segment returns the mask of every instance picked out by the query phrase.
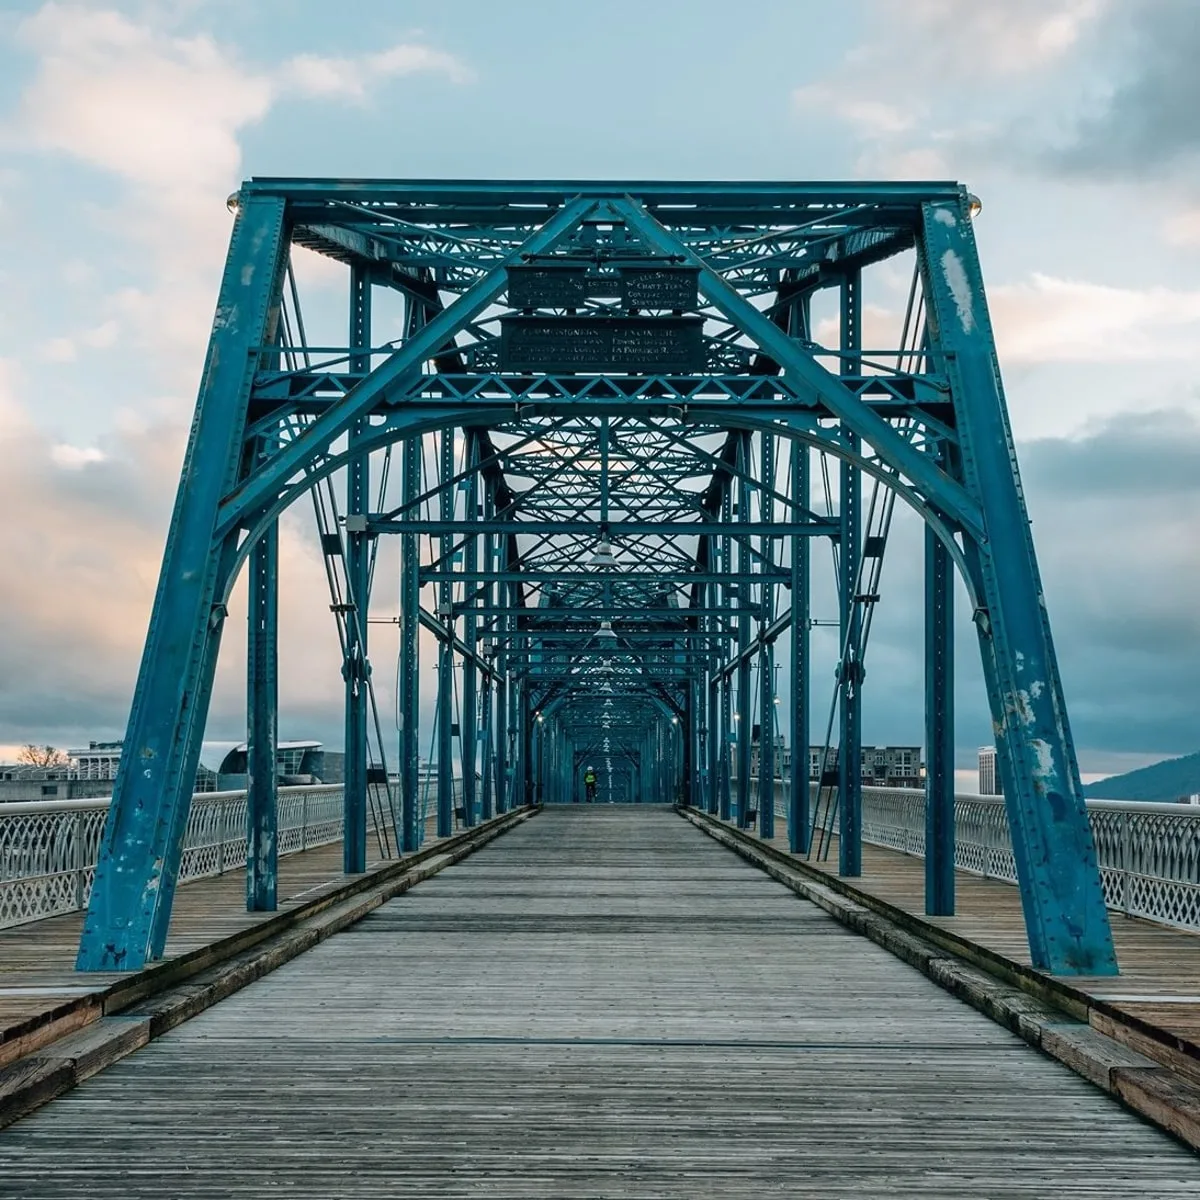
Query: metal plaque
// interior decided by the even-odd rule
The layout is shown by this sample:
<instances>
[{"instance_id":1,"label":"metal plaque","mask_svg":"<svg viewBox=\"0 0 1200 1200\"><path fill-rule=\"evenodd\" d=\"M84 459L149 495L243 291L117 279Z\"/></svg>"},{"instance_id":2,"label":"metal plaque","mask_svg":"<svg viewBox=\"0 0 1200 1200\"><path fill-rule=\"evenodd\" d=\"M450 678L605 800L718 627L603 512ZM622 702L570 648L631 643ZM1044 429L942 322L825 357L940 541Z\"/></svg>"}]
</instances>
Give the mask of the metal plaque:
<instances>
[{"instance_id":1,"label":"metal plaque","mask_svg":"<svg viewBox=\"0 0 1200 1200\"><path fill-rule=\"evenodd\" d=\"M502 371L544 373L567 372L651 374L689 374L704 371L705 359L701 317L513 317L502 318L500 365Z\"/></svg>"},{"instance_id":2,"label":"metal plaque","mask_svg":"<svg viewBox=\"0 0 1200 1200\"><path fill-rule=\"evenodd\" d=\"M698 269L686 267L626 267L621 269L621 302L624 307L649 310L694 311L698 306Z\"/></svg>"},{"instance_id":3,"label":"metal plaque","mask_svg":"<svg viewBox=\"0 0 1200 1200\"><path fill-rule=\"evenodd\" d=\"M584 307L588 294L586 271L581 268L530 266L513 266L508 269L508 300L510 307L519 309L562 308L570 309Z\"/></svg>"}]
</instances>

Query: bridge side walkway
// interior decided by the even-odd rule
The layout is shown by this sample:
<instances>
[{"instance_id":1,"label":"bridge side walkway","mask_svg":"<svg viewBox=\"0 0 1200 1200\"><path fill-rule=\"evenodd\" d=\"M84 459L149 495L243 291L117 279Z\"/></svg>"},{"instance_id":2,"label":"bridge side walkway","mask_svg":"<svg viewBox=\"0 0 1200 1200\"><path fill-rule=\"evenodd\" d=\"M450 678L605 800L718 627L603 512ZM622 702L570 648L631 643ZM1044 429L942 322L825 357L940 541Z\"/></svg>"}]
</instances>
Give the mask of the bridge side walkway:
<instances>
[{"instance_id":1,"label":"bridge side walkway","mask_svg":"<svg viewBox=\"0 0 1200 1200\"><path fill-rule=\"evenodd\" d=\"M78 911L0 930L0 1066L17 1054L16 1039L27 1028L60 1016L73 1005L81 1009L111 986L131 976L114 972L78 973L74 967L84 915ZM167 962L270 920L275 913L245 911L245 871L236 865L221 875L190 881L177 892L164 958ZM278 868L279 912L285 912L355 879L342 873L343 849L340 841L280 857ZM435 823L429 820L425 845L435 844ZM368 871L386 861L368 852Z\"/></svg>"},{"instance_id":2,"label":"bridge side walkway","mask_svg":"<svg viewBox=\"0 0 1200 1200\"><path fill-rule=\"evenodd\" d=\"M1107 1032L1113 1020L1148 1035L1159 1034L1164 1049L1177 1048L1167 1061L1200 1083L1200 934L1111 911L1110 916L1120 969L1119 977L1076 976L1056 979L1057 986L1093 1008L1093 1022ZM1032 968L1018 887L956 869L956 916L928 917L924 914L925 860L887 847L863 845L863 875L845 880L847 884L950 934L961 937L1021 967ZM838 877L838 838L832 835L825 853L795 858L834 880ZM787 834L780 829L769 843L777 851L788 853ZM1137 1047L1156 1056L1158 1048L1140 1039Z\"/></svg>"},{"instance_id":3,"label":"bridge side walkway","mask_svg":"<svg viewBox=\"0 0 1200 1200\"><path fill-rule=\"evenodd\" d=\"M1189 1197L1200 1194L1200 1166L1193 1155L1087 1084L723 848L668 809L604 807L549 810L1 1133L0 1190L5 1197L495 1197L758 1197Z\"/></svg>"}]
</instances>

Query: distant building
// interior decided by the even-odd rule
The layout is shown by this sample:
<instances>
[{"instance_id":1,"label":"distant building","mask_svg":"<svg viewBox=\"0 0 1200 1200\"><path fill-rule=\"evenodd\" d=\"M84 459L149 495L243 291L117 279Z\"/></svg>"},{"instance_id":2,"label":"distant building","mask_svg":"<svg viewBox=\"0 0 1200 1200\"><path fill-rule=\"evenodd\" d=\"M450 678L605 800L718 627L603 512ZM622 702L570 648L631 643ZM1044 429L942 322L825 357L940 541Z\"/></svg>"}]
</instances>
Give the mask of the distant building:
<instances>
[{"instance_id":1,"label":"distant building","mask_svg":"<svg viewBox=\"0 0 1200 1200\"><path fill-rule=\"evenodd\" d=\"M863 785L919 789L924 786L924 768L920 746L862 746L861 751L861 772Z\"/></svg>"},{"instance_id":2,"label":"distant building","mask_svg":"<svg viewBox=\"0 0 1200 1200\"><path fill-rule=\"evenodd\" d=\"M1002 794L997 775L996 758L996 750L994 746L979 747L978 754L978 761L979 791L980 795L998 795Z\"/></svg>"},{"instance_id":3,"label":"distant building","mask_svg":"<svg viewBox=\"0 0 1200 1200\"><path fill-rule=\"evenodd\" d=\"M123 743L90 741L88 746L67 750L68 763L46 767L38 767L25 764L0 764L0 803L104 798L111 796L123 750ZM342 781L342 754L324 751L321 743L314 741L280 742L276 752L279 785L288 785ZM199 793L221 790L240 790L246 786L246 748L244 744L227 753L217 772L203 765L198 765L193 790Z\"/></svg>"},{"instance_id":4,"label":"distant building","mask_svg":"<svg viewBox=\"0 0 1200 1200\"><path fill-rule=\"evenodd\" d=\"M45 767L22 764L0 764L0 803L22 803L34 801L49 801L102 798L111 795L112 781L80 779L74 776L69 764Z\"/></svg>"},{"instance_id":5,"label":"distant building","mask_svg":"<svg viewBox=\"0 0 1200 1200\"><path fill-rule=\"evenodd\" d=\"M83 780L98 780L111 782L115 780L123 748L123 741L104 742L90 741L88 748L70 749L66 752L68 756L70 769L75 778Z\"/></svg>"},{"instance_id":6,"label":"distant building","mask_svg":"<svg viewBox=\"0 0 1200 1200\"><path fill-rule=\"evenodd\" d=\"M910 788L918 789L924 787L924 767L920 746L862 746L860 757L860 776L864 786ZM822 748L809 747L809 776L811 781L829 780L838 770L838 751L836 747L829 747L822 762Z\"/></svg>"},{"instance_id":7,"label":"distant building","mask_svg":"<svg viewBox=\"0 0 1200 1200\"><path fill-rule=\"evenodd\" d=\"M278 742L276 749L276 770L278 783L282 786L293 786L329 782L326 777L326 754L320 741L300 741ZM216 770L216 790L239 790L247 787L248 747L244 742L228 752Z\"/></svg>"},{"instance_id":8,"label":"distant building","mask_svg":"<svg viewBox=\"0 0 1200 1200\"><path fill-rule=\"evenodd\" d=\"M782 736L778 735L773 739L772 748L772 764L774 777L785 778L790 771L791 753ZM755 725L751 747L751 775L756 777L759 773L759 762L761 749L759 737L759 726Z\"/></svg>"}]
</instances>

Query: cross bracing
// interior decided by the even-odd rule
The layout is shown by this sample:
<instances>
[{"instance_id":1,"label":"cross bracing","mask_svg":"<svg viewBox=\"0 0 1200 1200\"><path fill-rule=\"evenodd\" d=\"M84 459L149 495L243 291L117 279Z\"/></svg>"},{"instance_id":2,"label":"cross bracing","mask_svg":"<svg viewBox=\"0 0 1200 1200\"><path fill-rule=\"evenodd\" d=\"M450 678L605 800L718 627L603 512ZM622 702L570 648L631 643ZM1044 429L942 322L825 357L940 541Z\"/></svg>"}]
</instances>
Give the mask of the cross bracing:
<instances>
[{"instance_id":1,"label":"cross bracing","mask_svg":"<svg viewBox=\"0 0 1200 1200\"><path fill-rule=\"evenodd\" d=\"M273 772L276 709L278 516L312 495L344 667L346 871L363 871L368 836L387 854L415 850L421 833L416 796L422 756L436 763L439 834L522 804L577 801L584 767L603 768L597 800L690 803L773 837L775 776L786 788L791 849L824 855L835 840L843 874L861 870L861 780L856 776L867 650L896 501L925 524L929 911L953 912L952 576L959 574L978 633L1033 960L1056 971L1102 973L1116 968L1005 407L972 227L973 200L959 184L364 181L252 179L238 192L229 256L126 742L78 963L89 970L133 967L162 953L195 767L230 591L243 566L249 574L250 901L274 905ZM305 298L291 259L296 245L343 263L350 283L345 337L307 337ZM370 598L392 597L400 649L395 698L378 697L370 655ZM895 328L865 335L864 278L879 268L911 277ZM813 701L811 629L836 628L837 676L827 710ZM824 559L813 539L829 545L834 612L816 611L810 582ZM834 770L809 794L808 743L837 748ZM422 712L418 673L432 652L438 685L433 712ZM390 536L399 544L399 578L382 578L378 548ZM777 736L791 749L786 772L774 759Z\"/></svg>"}]
</instances>

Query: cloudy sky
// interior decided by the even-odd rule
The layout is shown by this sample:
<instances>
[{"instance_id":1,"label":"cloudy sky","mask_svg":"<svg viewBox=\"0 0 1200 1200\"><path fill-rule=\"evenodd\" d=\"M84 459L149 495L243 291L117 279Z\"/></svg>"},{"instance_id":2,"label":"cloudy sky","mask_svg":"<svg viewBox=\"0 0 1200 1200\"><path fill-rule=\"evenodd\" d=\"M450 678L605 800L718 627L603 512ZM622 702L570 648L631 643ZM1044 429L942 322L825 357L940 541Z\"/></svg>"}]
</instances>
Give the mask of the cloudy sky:
<instances>
[{"instance_id":1,"label":"cloudy sky","mask_svg":"<svg viewBox=\"0 0 1200 1200\"><path fill-rule=\"evenodd\" d=\"M0 18L0 752L27 739L65 744L122 732L229 229L224 197L248 174L421 176L963 179L985 202L977 230L1081 764L1089 776L1200 748L1200 76L1200 29L1193 0L848 0L840 5L792 0L610 0L586 5L540 0L359 0L352 9L311 0L189 0L72 5L7 2ZM310 540L297 514L284 532L285 734L340 742L338 658ZM869 660L867 741L919 741L920 650L908 601L881 618ZM958 714L963 767L988 730L973 648L963 631ZM238 739L243 718L236 638L228 639L208 737ZM918 563L902 558L885 569L885 590L916 596ZM335 286L309 263L310 284Z\"/></svg>"}]
</instances>

